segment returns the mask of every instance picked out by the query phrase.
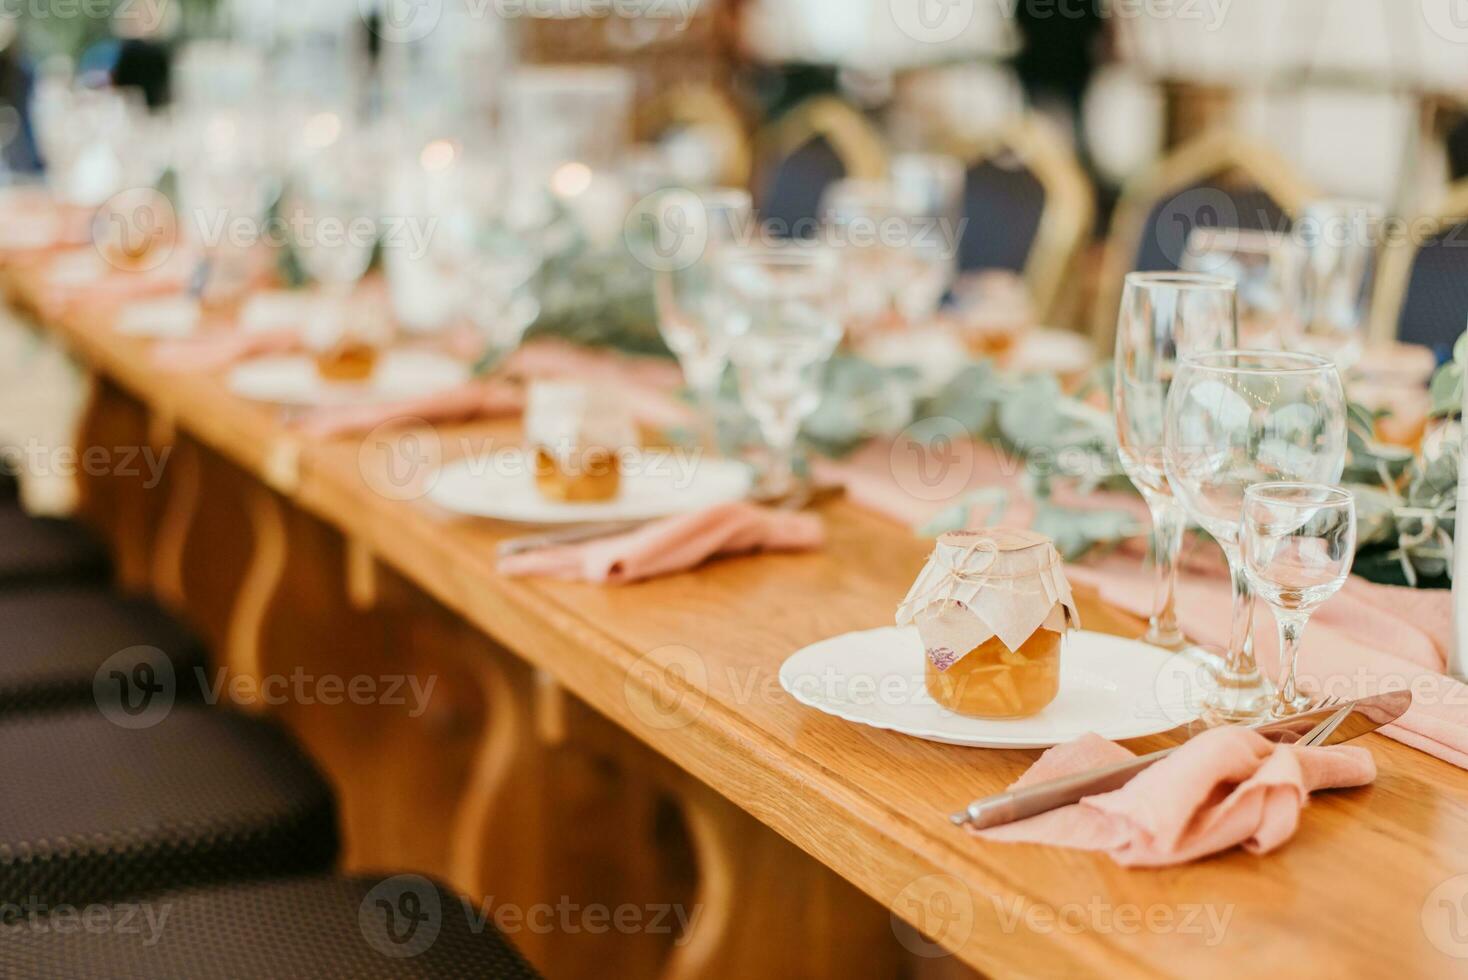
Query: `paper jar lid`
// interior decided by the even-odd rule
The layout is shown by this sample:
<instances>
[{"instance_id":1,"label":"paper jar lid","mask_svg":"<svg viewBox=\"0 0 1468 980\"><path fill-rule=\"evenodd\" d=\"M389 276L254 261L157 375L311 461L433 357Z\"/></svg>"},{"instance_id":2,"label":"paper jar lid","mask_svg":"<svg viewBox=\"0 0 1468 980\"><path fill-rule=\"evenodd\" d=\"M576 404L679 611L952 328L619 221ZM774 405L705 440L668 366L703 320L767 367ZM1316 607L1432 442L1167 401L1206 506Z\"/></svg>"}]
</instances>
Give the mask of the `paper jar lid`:
<instances>
[{"instance_id":1,"label":"paper jar lid","mask_svg":"<svg viewBox=\"0 0 1468 980\"><path fill-rule=\"evenodd\" d=\"M1043 625L1060 630L1079 626L1079 616L1064 570L1064 564L1050 539L1033 531L1005 528L949 532L940 537L933 553L897 612L897 625L917 624L921 633L927 625L943 633L944 661L953 662L994 636L1015 651ZM933 647L929 636L924 636L925 646Z\"/></svg>"}]
</instances>

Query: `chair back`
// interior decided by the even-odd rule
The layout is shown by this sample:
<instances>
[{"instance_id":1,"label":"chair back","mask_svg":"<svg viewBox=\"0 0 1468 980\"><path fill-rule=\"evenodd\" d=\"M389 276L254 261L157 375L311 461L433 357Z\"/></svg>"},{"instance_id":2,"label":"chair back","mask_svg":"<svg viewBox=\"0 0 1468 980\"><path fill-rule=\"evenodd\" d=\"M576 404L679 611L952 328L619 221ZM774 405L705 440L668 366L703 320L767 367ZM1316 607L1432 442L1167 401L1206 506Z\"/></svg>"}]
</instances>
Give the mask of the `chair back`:
<instances>
[{"instance_id":1,"label":"chair back","mask_svg":"<svg viewBox=\"0 0 1468 980\"><path fill-rule=\"evenodd\" d=\"M1125 188L1111 222L1091 324L1098 349L1110 349L1124 276L1129 272L1178 270L1195 227L1232 227L1285 235L1296 218L1316 193L1275 151L1224 127L1208 131L1176 149L1139 174Z\"/></svg>"},{"instance_id":2,"label":"chair back","mask_svg":"<svg viewBox=\"0 0 1468 980\"><path fill-rule=\"evenodd\" d=\"M721 88L711 85L682 84L650 100L641 113L638 126L641 137L658 143L680 132L692 132L705 139L717 157L716 179L722 187L747 187L751 178L753 152L743 116L731 96Z\"/></svg>"},{"instance_id":3,"label":"chair back","mask_svg":"<svg viewBox=\"0 0 1468 980\"><path fill-rule=\"evenodd\" d=\"M965 226L958 255L962 272L999 268L1022 274L1038 317L1051 319L1060 300L1063 286L1091 232L1095 211L1094 193L1083 170L1059 134L1039 117L1025 117L1000 129L992 138L951 147L951 152L965 162L967 173L964 203Z\"/></svg>"},{"instance_id":4,"label":"chair back","mask_svg":"<svg viewBox=\"0 0 1468 980\"><path fill-rule=\"evenodd\" d=\"M889 153L879 133L860 112L837 98L823 94L798 105L767 126L756 138L755 169L755 195L763 221L774 222L788 232L814 233L818 221L821 196L829 185L845 177L878 180L887 176Z\"/></svg>"},{"instance_id":5,"label":"chair back","mask_svg":"<svg viewBox=\"0 0 1468 980\"><path fill-rule=\"evenodd\" d=\"M1384 343L1394 339L1429 346L1442 353L1456 342L1468 323L1468 179L1454 184L1440 208L1406 223L1407 235L1395 237L1384 245L1380 257L1372 329L1373 341Z\"/></svg>"}]
</instances>

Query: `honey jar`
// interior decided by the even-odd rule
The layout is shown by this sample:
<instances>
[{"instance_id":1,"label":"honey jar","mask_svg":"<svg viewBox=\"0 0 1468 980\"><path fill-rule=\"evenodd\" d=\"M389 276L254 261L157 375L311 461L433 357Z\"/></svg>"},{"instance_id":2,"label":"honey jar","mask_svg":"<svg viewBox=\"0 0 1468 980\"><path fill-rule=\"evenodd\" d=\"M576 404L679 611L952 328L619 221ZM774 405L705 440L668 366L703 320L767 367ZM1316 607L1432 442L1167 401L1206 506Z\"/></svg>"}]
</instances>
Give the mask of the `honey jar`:
<instances>
[{"instance_id":1,"label":"honey jar","mask_svg":"<svg viewBox=\"0 0 1468 980\"><path fill-rule=\"evenodd\" d=\"M559 502L599 502L616 498L621 488L623 453L638 445L637 429L630 415L610 391L585 385L540 381L530 387L526 416L526 439L531 453L535 486L544 498Z\"/></svg>"},{"instance_id":2,"label":"honey jar","mask_svg":"<svg viewBox=\"0 0 1468 980\"><path fill-rule=\"evenodd\" d=\"M328 291L309 302L311 313L304 330L305 345L312 354L318 376L324 381L347 384L365 382L372 377L384 352L394 341L395 327L390 318L362 298Z\"/></svg>"},{"instance_id":3,"label":"honey jar","mask_svg":"<svg viewBox=\"0 0 1468 980\"><path fill-rule=\"evenodd\" d=\"M1038 714L1056 698L1060 684L1060 665L1065 635L1080 622L1059 554L1048 537L1030 531L998 528L953 532L943 535L898 612L898 625L915 625L924 645L926 689L939 705L965 716L990 719L1013 719Z\"/></svg>"},{"instance_id":4,"label":"honey jar","mask_svg":"<svg viewBox=\"0 0 1468 980\"><path fill-rule=\"evenodd\" d=\"M334 382L357 382L369 379L375 368L379 353L378 348L369 343L345 339L329 349L316 354L315 358L318 375L324 380Z\"/></svg>"}]
</instances>

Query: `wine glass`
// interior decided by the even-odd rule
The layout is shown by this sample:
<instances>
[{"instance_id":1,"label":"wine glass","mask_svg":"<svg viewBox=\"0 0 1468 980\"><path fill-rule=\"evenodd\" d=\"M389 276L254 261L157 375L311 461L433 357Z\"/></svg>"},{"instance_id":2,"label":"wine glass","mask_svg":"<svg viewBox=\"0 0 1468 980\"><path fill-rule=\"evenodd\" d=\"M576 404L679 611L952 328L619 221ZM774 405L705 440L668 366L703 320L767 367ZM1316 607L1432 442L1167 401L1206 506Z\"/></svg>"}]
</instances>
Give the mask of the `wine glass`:
<instances>
[{"instance_id":1,"label":"wine glass","mask_svg":"<svg viewBox=\"0 0 1468 980\"><path fill-rule=\"evenodd\" d=\"M207 302L227 302L242 293L251 276L251 258L262 236L265 215L277 197L280 184L276 160L268 135L270 127L263 108L250 105L238 107L178 107L174 117L174 158L181 223L201 255L192 290Z\"/></svg>"},{"instance_id":2,"label":"wine glass","mask_svg":"<svg viewBox=\"0 0 1468 980\"><path fill-rule=\"evenodd\" d=\"M1343 372L1355 366L1364 350L1376 260L1375 226L1381 217L1381 210L1369 202L1346 200L1320 200L1307 205L1295 229L1294 238L1299 260L1295 315L1290 320L1290 342L1293 347L1332 358Z\"/></svg>"},{"instance_id":3,"label":"wine glass","mask_svg":"<svg viewBox=\"0 0 1468 980\"><path fill-rule=\"evenodd\" d=\"M390 317L358 315L351 308L351 295L369 267L379 237L380 205L377 159L365 134L352 130L350 121L340 112L327 110L308 117L301 131L302 144L285 203L285 215L295 233L296 253L304 269L322 289L316 312L306 330L306 340L324 367L343 356L371 362L390 339Z\"/></svg>"},{"instance_id":4,"label":"wine glass","mask_svg":"<svg viewBox=\"0 0 1468 980\"><path fill-rule=\"evenodd\" d=\"M1258 718L1267 710L1269 687L1258 671L1252 644L1253 593L1243 567L1239 541L1245 489L1259 482L1338 483L1344 468L1346 445L1346 402L1340 374L1333 361L1311 354L1233 350L1188 355L1178 366L1167 401L1163 456L1169 484L1189 516L1217 540L1229 562L1234 599L1230 642L1223 662L1212 668L1214 684L1205 699L1206 712L1215 720L1239 721Z\"/></svg>"},{"instance_id":5,"label":"wine glass","mask_svg":"<svg viewBox=\"0 0 1468 980\"><path fill-rule=\"evenodd\" d=\"M1357 534L1354 498L1348 490L1319 484L1271 482L1252 485L1245 492L1241 533L1242 553L1246 575L1253 590L1270 605L1279 630L1280 679L1269 713L1280 718L1305 710L1312 701L1298 692L1295 677L1300 640L1313 612L1343 586L1353 565Z\"/></svg>"},{"instance_id":6,"label":"wine glass","mask_svg":"<svg viewBox=\"0 0 1468 980\"><path fill-rule=\"evenodd\" d=\"M906 323L922 322L934 314L956 276L957 216L963 184L963 166L954 158L935 155L905 154L894 159L891 177L885 180L848 178L834 182L823 194L821 208L827 241L841 252L848 315L859 328L874 328L894 319Z\"/></svg>"},{"instance_id":7,"label":"wine glass","mask_svg":"<svg viewBox=\"0 0 1468 980\"><path fill-rule=\"evenodd\" d=\"M1192 353L1233 348L1236 341L1236 287L1232 281L1218 277L1175 273L1131 273L1126 278L1116 337L1114 403L1120 457L1124 470L1145 499L1152 516L1152 550L1156 579L1153 609L1144 641L1163 648L1181 651L1186 644L1175 610L1177 566L1187 516L1172 494L1163 462L1165 410L1168 393L1179 358Z\"/></svg>"},{"instance_id":8,"label":"wine glass","mask_svg":"<svg viewBox=\"0 0 1468 980\"><path fill-rule=\"evenodd\" d=\"M735 337L731 350L742 403L758 424L773 457L762 487L770 495L788 494L794 485L794 458L800 425L819 406L824 368L844 334L836 303L836 260L830 251L790 242L783 245L734 250L721 262L721 287L727 294L728 322Z\"/></svg>"},{"instance_id":9,"label":"wine glass","mask_svg":"<svg viewBox=\"0 0 1468 980\"><path fill-rule=\"evenodd\" d=\"M1199 227L1190 232L1181 264L1181 271L1220 277L1233 281L1237 287L1239 345L1254 349L1281 349L1282 333L1296 304L1299 286L1297 251L1293 242L1268 232L1228 227Z\"/></svg>"},{"instance_id":10,"label":"wine glass","mask_svg":"<svg viewBox=\"0 0 1468 980\"><path fill-rule=\"evenodd\" d=\"M478 365L479 370L489 370L499 366L520 344L526 331L538 318L542 310L538 289L544 257L531 241L500 226L486 230L478 236L469 276L470 290L468 301L469 316L479 330L485 342L485 350Z\"/></svg>"},{"instance_id":11,"label":"wine glass","mask_svg":"<svg viewBox=\"0 0 1468 980\"><path fill-rule=\"evenodd\" d=\"M918 322L931 318L952 286L957 275L958 253L966 174L962 162L955 157L937 154L905 153L894 157L891 163L889 179L897 206L909 222L909 249L915 261L909 276L897 284L896 301L899 311L910 322Z\"/></svg>"},{"instance_id":12,"label":"wine glass","mask_svg":"<svg viewBox=\"0 0 1468 980\"><path fill-rule=\"evenodd\" d=\"M729 328L725 295L718 282L720 257L746 233L752 220L752 198L746 190L719 188L701 192L674 190L657 197L649 217L653 228L655 255L659 260L654 282L660 334L681 365L686 382L698 398L712 447L718 445L718 398L733 341Z\"/></svg>"}]
</instances>

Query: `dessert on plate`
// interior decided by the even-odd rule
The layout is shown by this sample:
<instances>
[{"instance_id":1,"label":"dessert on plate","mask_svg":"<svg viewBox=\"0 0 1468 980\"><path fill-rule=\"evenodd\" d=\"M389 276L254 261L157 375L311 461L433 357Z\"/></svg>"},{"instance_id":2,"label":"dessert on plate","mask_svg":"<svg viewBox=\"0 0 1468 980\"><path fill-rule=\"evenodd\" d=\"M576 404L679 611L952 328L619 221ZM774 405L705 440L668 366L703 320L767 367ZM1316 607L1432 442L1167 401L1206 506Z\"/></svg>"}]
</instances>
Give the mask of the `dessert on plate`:
<instances>
[{"instance_id":1,"label":"dessert on plate","mask_svg":"<svg viewBox=\"0 0 1468 980\"><path fill-rule=\"evenodd\" d=\"M966 716L990 719L1020 718L1037 714L1053 701L1059 691L1061 654L1066 633L1080 624L1061 558L1049 538L1034 532L1001 528L944 533L897 613L898 626L916 625L925 651L925 684L932 697L943 707Z\"/></svg>"},{"instance_id":2,"label":"dessert on plate","mask_svg":"<svg viewBox=\"0 0 1468 980\"><path fill-rule=\"evenodd\" d=\"M530 386L525 422L527 444L533 458L535 484L542 497L557 502L600 502L615 498L621 489L622 455L639 444L637 428L630 414L611 391L582 384L538 380Z\"/></svg>"}]
</instances>

